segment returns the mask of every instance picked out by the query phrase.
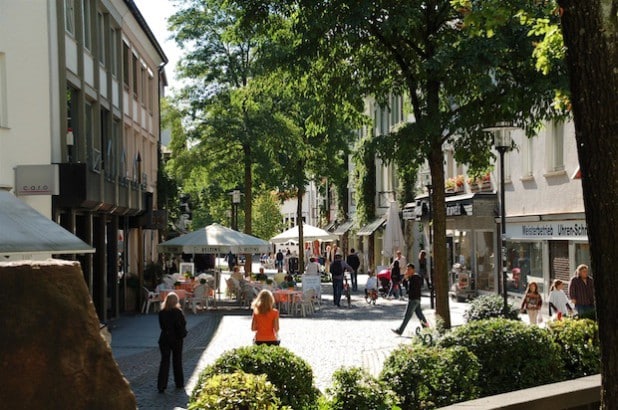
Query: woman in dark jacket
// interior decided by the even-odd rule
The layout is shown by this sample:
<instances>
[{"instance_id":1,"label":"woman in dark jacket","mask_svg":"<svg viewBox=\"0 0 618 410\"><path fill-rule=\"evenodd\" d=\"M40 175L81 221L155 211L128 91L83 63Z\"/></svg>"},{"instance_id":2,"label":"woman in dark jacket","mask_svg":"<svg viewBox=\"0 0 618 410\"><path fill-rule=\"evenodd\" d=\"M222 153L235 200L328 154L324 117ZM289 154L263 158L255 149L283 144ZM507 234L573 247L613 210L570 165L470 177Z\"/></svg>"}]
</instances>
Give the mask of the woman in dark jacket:
<instances>
[{"instance_id":1,"label":"woman in dark jacket","mask_svg":"<svg viewBox=\"0 0 618 410\"><path fill-rule=\"evenodd\" d=\"M170 292L166 297L159 315L159 322L161 330L160 338L158 342L161 354L161 360L157 384L159 393L163 393L167 386L169 373L170 361L170 354L173 358L173 371L176 388L184 388L184 378L182 366L182 357L183 339L187 334L185 317L178 303L178 297L176 293Z\"/></svg>"}]
</instances>

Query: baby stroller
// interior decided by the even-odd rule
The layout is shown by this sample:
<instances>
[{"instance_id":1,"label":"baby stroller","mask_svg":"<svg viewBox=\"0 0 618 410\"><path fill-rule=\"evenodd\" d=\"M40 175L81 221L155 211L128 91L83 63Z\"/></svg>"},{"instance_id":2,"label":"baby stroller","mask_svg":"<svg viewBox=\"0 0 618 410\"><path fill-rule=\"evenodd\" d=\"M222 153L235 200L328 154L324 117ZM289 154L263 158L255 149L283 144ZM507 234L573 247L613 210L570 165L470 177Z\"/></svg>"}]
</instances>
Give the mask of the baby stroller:
<instances>
[{"instance_id":1,"label":"baby stroller","mask_svg":"<svg viewBox=\"0 0 618 410\"><path fill-rule=\"evenodd\" d=\"M391 270L387 268L380 271L377 275L379 289L378 290L379 294L383 297L387 297L391 289Z\"/></svg>"}]
</instances>

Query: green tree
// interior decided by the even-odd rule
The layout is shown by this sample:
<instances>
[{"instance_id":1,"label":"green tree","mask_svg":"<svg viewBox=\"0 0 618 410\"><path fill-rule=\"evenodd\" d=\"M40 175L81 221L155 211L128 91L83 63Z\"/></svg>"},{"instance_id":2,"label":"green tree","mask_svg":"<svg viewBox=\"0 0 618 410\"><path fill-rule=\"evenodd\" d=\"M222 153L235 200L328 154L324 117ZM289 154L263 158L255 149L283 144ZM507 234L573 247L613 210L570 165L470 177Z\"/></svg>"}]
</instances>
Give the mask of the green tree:
<instances>
[{"instance_id":1,"label":"green tree","mask_svg":"<svg viewBox=\"0 0 618 410\"><path fill-rule=\"evenodd\" d=\"M443 146L448 142L455 147L456 159L476 169L487 168L491 156L491 136L482 129L499 121L510 121L530 131L543 119L554 114L551 104L559 77L544 77L538 73L531 58L535 39L520 22L517 12L523 10L530 15L544 15L547 6L541 2L507 1L509 13L502 13L504 2L497 0L480 0L456 6L448 0L415 0L403 2L362 0L351 7L347 0L338 0L317 3L312 0L290 0L286 1L249 0L240 2L245 9L244 18L265 19L269 12L286 13L296 18L295 28L303 40L297 48L299 55L329 57L333 63L325 65L338 75L324 78L335 92L355 87L367 95L372 95L386 107L389 95L407 95L415 121L375 140L375 145L379 155L398 164L417 164L428 161L434 187L444 187ZM433 189L435 282L437 294L437 312L450 328L446 247L446 214L444 189ZM477 14L480 27L467 25L464 19Z\"/></svg>"},{"instance_id":2,"label":"green tree","mask_svg":"<svg viewBox=\"0 0 618 410\"><path fill-rule=\"evenodd\" d=\"M597 313L601 346L602 378L602 409L618 409L618 385L614 382L618 377L618 328L615 321L618 301L615 295L616 274L614 255L618 254L618 242L613 240L618 212L616 198L618 194L618 163L615 159L618 154L618 105L616 99L618 93L618 0L592 0L586 1L558 0L562 31L567 51L567 65L569 70L571 98L575 125L577 146L582 176L583 194L591 253L591 262L595 283Z\"/></svg>"},{"instance_id":3,"label":"green tree","mask_svg":"<svg viewBox=\"0 0 618 410\"><path fill-rule=\"evenodd\" d=\"M282 220L283 220L276 195L272 192L266 191L256 196L254 204L254 208L253 235L266 240L278 234L284 228Z\"/></svg>"}]
</instances>

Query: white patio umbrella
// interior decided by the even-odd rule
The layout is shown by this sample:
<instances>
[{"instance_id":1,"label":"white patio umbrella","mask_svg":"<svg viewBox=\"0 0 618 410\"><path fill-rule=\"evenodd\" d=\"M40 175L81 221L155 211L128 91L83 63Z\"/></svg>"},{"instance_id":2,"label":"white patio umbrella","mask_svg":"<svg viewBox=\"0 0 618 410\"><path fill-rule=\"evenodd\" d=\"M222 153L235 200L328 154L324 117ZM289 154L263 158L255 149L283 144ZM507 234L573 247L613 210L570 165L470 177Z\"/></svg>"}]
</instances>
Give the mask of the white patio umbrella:
<instances>
[{"instance_id":1,"label":"white patio umbrella","mask_svg":"<svg viewBox=\"0 0 618 410\"><path fill-rule=\"evenodd\" d=\"M269 242L247 234L230 229L216 223L159 244L158 248L160 252L177 253L202 254L214 254L232 252L232 253L249 254L268 252L272 249Z\"/></svg>"},{"instance_id":2,"label":"white patio umbrella","mask_svg":"<svg viewBox=\"0 0 618 410\"><path fill-rule=\"evenodd\" d=\"M382 253L385 257L389 258L393 257L398 249L405 255L405 242L400 220L399 215L399 207L396 201L391 201L387 213L387 220L383 240L383 248Z\"/></svg>"},{"instance_id":3,"label":"white patio umbrella","mask_svg":"<svg viewBox=\"0 0 618 410\"><path fill-rule=\"evenodd\" d=\"M332 233L317 227L303 223L303 240L307 242L316 240L323 241L329 241L338 239L338 236ZM298 225L277 235L270 239L270 242L275 243L284 243L290 241L290 240L299 241L299 227Z\"/></svg>"}]
</instances>

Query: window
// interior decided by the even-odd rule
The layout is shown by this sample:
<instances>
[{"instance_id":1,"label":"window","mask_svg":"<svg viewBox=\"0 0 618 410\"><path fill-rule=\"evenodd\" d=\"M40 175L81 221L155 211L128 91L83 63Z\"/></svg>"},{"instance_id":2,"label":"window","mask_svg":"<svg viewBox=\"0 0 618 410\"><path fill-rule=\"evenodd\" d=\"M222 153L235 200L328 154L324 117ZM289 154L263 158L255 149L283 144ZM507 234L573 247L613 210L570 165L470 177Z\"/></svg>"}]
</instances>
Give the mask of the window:
<instances>
[{"instance_id":1,"label":"window","mask_svg":"<svg viewBox=\"0 0 618 410\"><path fill-rule=\"evenodd\" d=\"M531 138L527 138L524 136L525 140L523 144L522 167L522 178L531 178L534 173L534 148L533 144L534 140Z\"/></svg>"},{"instance_id":2,"label":"window","mask_svg":"<svg viewBox=\"0 0 618 410\"><path fill-rule=\"evenodd\" d=\"M83 14L82 18L83 22L84 38L84 46L87 50L92 51L92 27L91 4L92 4L90 0L82 0L82 10Z\"/></svg>"},{"instance_id":3,"label":"window","mask_svg":"<svg viewBox=\"0 0 618 410\"><path fill-rule=\"evenodd\" d=\"M70 34L74 36L75 34L75 17L74 0L64 0L65 23L65 31Z\"/></svg>"},{"instance_id":4,"label":"window","mask_svg":"<svg viewBox=\"0 0 618 410\"><path fill-rule=\"evenodd\" d=\"M134 54L132 55L133 59L133 89L134 97L137 98L138 94L138 89L139 69L140 71L139 65L139 61L138 57Z\"/></svg>"},{"instance_id":5,"label":"window","mask_svg":"<svg viewBox=\"0 0 618 410\"><path fill-rule=\"evenodd\" d=\"M123 41L122 45L123 49L123 80L124 84L128 87L129 85L129 80L131 69L130 71L131 59L132 54L130 52L129 45Z\"/></svg>"},{"instance_id":6,"label":"window","mask_svg":"<svg viewBox=\"0 0 618 410\"><path fill-rule=\"evenodd\" d=\"M518 274L510 277L507 287L508 291L523 294L529 281L536 281L540 292L543 291L543 258L542 245L540 241L532 242L525 242L507 241L507 273L511 274L513 268L519 268Z\"/></svg>"},{"instance_id":7,"label":"window","mask_svg":"<svg viewBox=\"0 0 618 410\"><path fill-rule=\"evenodd\" d=\"M140 90L141 88L141 96L140 94L142 106L143 105L145 105L147 96L148 95L147 84L147 75L146 70L144 66L142 66L140 72L140 79L141 85Z\"/></svg>"},{"instance_id":8,"label":"window","mask_svg":"<svg viewBox=\"0 0 618 410\"><path fill-rule=\"evenodd\" d=\"M0 127L8 127L8 122L7 115L8 117L7 98L7 87L5 54L6 53L0 53Z\"/></svg>"},{"instance_id":9,"label":"window","mask_svg":"<svg viewBox=\"0 0 618 410\"><path fill-rule=\"evenodd\" d=\"M110 134L109 113L106 109L101 108L100 113L100 146L102 159L100 169L105 170L105 175L110 177L108 168L111 169L110 165L111 161L112 149L111 138Z\"/></svg>"},{"instance_id":10,"label":"window","mask_svg":"<svg viewBox=\"0 0 618 410\"><path fill-rule=\"evenodd\" d=\"M98 12L97 14L98 44L99 48L98 53L99 57L99 61L101 65L105 65L106 61L106 42L105 17L102 12Z\"/></svg>"},{"instance_id":11,"label":"window","mask_svg":"<svg viewBox=\"0 0 618 410\"><path fill-rule=\"evenodd\" d=\"M564 171L564 122L553 122L549 124L546 132L547 138L547 142L549 145L547 149L548 161L548 171Z\"/></svg>"},{"instance_id":12,"label":"window","mask_svg":"<svg viewBox=\"0 0 618 410\"><path fill-rule=\"evenodd\" d=\"M149 75L148 80L148 100L147 98L149 112L152 114L154 105L154 101L157 95L157 93L154 88L154 79L152 75Z\"/></svg>"},{"instance_id":13,"label":"window","mask_svg":"<svg viewBox=\"0 0 618 410\"><path fill-rule=\"evenodd\" d=\"M119 33L117 29L113 28L110 31L111 36L110 41L110 69L112 76L116 77L118 73L118 64L119 58L118 53L118 49Z\"/></svg>"}]
</instances>

